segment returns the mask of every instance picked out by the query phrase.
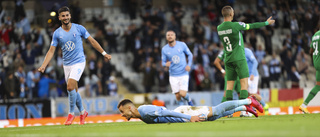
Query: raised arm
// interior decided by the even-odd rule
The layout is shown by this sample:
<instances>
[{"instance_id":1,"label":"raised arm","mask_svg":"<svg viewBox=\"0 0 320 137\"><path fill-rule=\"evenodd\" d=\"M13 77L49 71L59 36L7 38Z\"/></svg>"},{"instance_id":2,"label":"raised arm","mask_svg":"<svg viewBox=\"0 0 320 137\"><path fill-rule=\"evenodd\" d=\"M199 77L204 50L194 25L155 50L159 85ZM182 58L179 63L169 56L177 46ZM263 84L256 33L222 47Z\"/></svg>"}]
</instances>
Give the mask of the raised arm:
<instances>
[{"instance_id":1,"label":"raised arm","mask_svg":"<svg viewBox=\"0 0 320 137\"><path fill-rule=\"evenodd\" d=\"M53 56L55 52L56 48L55 46L50 46L49 51L48 51L42 64L38 69L39 72L44 73L45 70L47 65L48 65Z\"/></svg>"},{"instance_id":2,"label":"raised arm","mask_svg":"<svg viewBox=\"0 0 320 137\"><path fill-rule=\"evenodd\" d=\"M275 20L272 19L272 16L268 18L267 21L263 22L249 23L248 24L241 22L239 22L239 29L242 30L246 30L259 28L269 25L271 25L275 23Z\"/></svg>"},{"instance_id":3,"label":"raised arm","mask_svg":"<svg viewBox=\"0 0 320 137\"><path fill-rule=\"evenodd\" d=\"M107 54L96 40L90 36L87 38L87 39L94 48L103 55L106 59L110 60L111 59L111 55Z\"/></svg>"}]
</instances>

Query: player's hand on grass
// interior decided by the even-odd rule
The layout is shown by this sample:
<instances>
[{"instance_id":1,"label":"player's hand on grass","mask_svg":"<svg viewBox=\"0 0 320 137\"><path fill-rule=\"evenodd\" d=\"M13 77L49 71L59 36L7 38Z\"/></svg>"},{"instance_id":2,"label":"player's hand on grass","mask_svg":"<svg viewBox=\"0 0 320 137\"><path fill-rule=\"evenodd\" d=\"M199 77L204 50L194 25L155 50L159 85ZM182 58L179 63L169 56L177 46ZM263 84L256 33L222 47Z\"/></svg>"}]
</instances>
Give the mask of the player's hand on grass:
<instances>
[{"instance_id":1,"label":"player's hand on grass","mask_svg":"<svg viewBox=\"0 0 320 137\"><path fill-rule=\"evenodd\" d=\"M191 116L190 122L200 122L200 117L198 116Z\"/></svg>"},{"instance_id":2,"label":"player's hand on grass","mask_svg":"<svg viewBox=\"0 0 320 137\"><path fill-rule=\"evenodd\" d=\"M270 26L271 25L275 23L275 22L274 18L273 20L271 15L267 20Z\"/></svg>"},{"instance_id":3,"label":"player's hand on grass","mask_svg":"<svg viewBox=\"0 0 320 137\"><path fill-rule=\"evenodd\" d=\"M185 70L189 72L190 70L190 66L186 66L185 69Z\"/></svg>"},{"instance_id":4,"label":"player's hand on grass","mask_svg":"<svg viewBox=\"0 0 320 137\"><path fill-rule=\"evenodd\" d=\"M41 66L41 67L38 68L38 71L42 73L44 73L46 67Z\"/></svg>"},{"instance_id":5,"label":"player's hand on grass","mask_svg":"<svg viewBox=\"0 0 320 137\"><path fill-rule=\"evenodd\" d=\"M171 63L171 61L167 61L165 65L166 67L170 67Z\"/></svg>"},{"instance_id":6,"label":"player's hand on grass","mask_svg":"<svg viewBox=\"0 0 320 137\"><path fill-rule=\"evenodd\" d=\"M107 60L111 60L112 56L108 54L104 55L104 56Z\"/></svg>"}]
</instances>

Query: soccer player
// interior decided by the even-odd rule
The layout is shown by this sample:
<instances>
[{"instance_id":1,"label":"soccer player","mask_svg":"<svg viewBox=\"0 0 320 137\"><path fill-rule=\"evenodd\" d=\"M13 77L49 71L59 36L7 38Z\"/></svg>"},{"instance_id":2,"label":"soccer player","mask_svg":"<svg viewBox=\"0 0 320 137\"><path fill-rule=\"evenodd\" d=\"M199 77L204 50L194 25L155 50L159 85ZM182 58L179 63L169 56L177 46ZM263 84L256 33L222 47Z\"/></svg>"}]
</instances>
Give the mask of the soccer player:
<instances>
[{"instance_id":1,"label":"soccer player","mask_svg":"<svg viewBox=\"0 0 320 137\"><path fill-rule=\"evenodd\" d=\"M37 70L44 73L46 67L52 58L57 46L61 47L63 54L63 64L65 79L67 83L67 87L69 103L69 112L68 117L64 124L67 125L71 125L75 117L74 114L74 109L76 105L81 113L80 118L80 123L81 125L85 123L85 118L87 117L88 113L82 105L82 100L80 95L78 91L78 82L84 70L86 61L83 50L82 39L83 38L87 39L95 49L101 53L106 59L110 60L111 56L106 53L95 39L91 37L87 30L81 25L73 23L71 23L71 16L69 8L64 6L58 10L59 19L63 25L54 32L50 48L46 55L42 65Z\"/></svg>"},{"instance_id":2,"label":"soccer player","mask_svg":"<svg viewBox=\"0 0 320 137\"><path fill-rule=\"evenodd\" d=\"M222 42L224 47L225 57L225 67L227 82L227 92L233 89L234 82L239 76L241 86L240 99L244 99L248 97L248 81L249 73L244 51L244 47L242 35L240 31L243 30L247 30L252 29L259 28L264 26L273 24L276 21L271 19L271 17L266 20L268 21L249 24L246 24L242 22L232 22L234 15L234 9L230 6L226 6L222 8L222 14L224 18L224 22L217 27L219 37Z\"/></svg>"},{"instance_id":3,"label":"soccer player","mask_svg":"<svg viewBox=\"0 0 320 137\"><path fill-rule=\"evenodd\" d=\"M309 52L313 57L313 63L316 70L316 84L312 90L310 92L307 97L304 101L303 104L301 104L299 108L303 113L307 114L311 113L307 110L307 106L308 104L314 97L319 92L320 88L320 60L319 47L318 47L320 43L320 31L318 31L313 35L311 44L310 45L310 52Z\"/></svg>"},{"instance_id":4,"label":"soccer player","mask_svg":"<svg viewBox=\"0 0 320 137\"><path fill-rule=\"evenodd\" d=\"M217 119L234 113L238 111L247 111L254 114L258 118L258 114L254 111L252 107L257 108L260 112L264 110L261 105L255 99L248 97L247 99L231 101L227 101L218 105L214 107L204 106L195 107L191 106L181 106L172 111L173 110L168 110L164 107L157 106L151 105L142 105L136 108L131 100L127 99L122 100L117 106L122 116L129 120L132 118L139 118L144 122L149 124L152 123L167 123L190 122L209 121L213 121Z\"/></svg>"},{"instance_id":5,"label":"soccer player","mask_svg":"<svg viewBox=\"0 0 320 137\"><path fill-rule=\"evenodd\" d=\"M265 109L266 111L267 106L266 104L259 94L257 94L258 90L258 84L259 76L257 68L258 64L258 63L254 55L250 49L246 48L245 49L245 55L249 70L250 78L251 79L248 79L249 88L248 89L249 96L251 96L251 95L259 101ZM220 62L223 60L225 55L223 51L221 51L217 57L214 62L215 65L221 72L225 77L225 82L226 80L225 71L221 66ZM226 82L225 84L224 95L222 101L222 102L227 101L229 101L233 99L233 90L226 91ZM240 94L240 83L239 78L237 78L234 84L234 88L237 93ZM247 112L243 111L242 111L240 115L240 117L243 117L250 116ZM232 117L231 115L227 117Z\"/></svg>"},{"instance_id":6,"label":"soccer player","mask_svg":"<svg viewBox=\"0 0 320 137\"><path fill-rule=\"evenodd\" d=\"M253 96L254 97L261 103L264 108L266 113L268 113L268 106L261 97L258 93L258 82L259 78L258 67L258 62L253 53L250 49L246 48L245 49L245 55L249 71L250 78L248 80L248 90L249 96ZM247 112L246 114L242 113L242 116L250 116Z\"/></svg>"},{"instance_id":7,"label":"soccer player","mask_svg":"<svg viewBox=\"0 0 320 137\"><path fill-rule=\"evenodd\" d=\"M188 105L193 106L193 103L188 93L189 75L190 68L192 63L192 60L193 56L186 44L184 42L178 41L176 39L176 35L174 31L170 30L166 32L166 40L169 42L162 49L161 58L162 56L162 65L169 68L169 81L172 89L172 93L176 95L176 100L178 101L179 105L183 105L184 104L182 100L182 99L188 101ZM189 56L187 61L185 55Z\"/></svg>"}]
</instances>

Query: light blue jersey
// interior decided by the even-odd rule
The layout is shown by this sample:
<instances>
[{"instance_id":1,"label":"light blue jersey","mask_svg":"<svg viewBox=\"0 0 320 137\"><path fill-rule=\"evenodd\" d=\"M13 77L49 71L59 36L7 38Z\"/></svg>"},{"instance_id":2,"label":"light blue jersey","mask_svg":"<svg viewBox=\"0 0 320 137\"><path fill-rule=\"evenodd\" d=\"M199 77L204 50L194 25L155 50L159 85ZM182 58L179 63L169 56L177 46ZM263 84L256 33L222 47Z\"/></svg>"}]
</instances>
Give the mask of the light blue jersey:
<instances>
[{"instance_id":1,"label":"light blue jersey","mask_svg":"<svg viewBox=\"0 0 320 137\"><path fill-rule=\"evenodd\" d=\"M259 76L258 69L257 70L258 66L258 62L253 53L250 49L246 48L245 49L245 54L248 66L249 71L249 75Z\"/></svg>"},{"instance_id":2,"label":"light blue jersey","mask_svg":"<svg viewBox=\"0 0 320 137\"><path fill-rule=\"evenodd\" d=\"M61 47L63 56L63 64L66 66L70 66L79 63L85 62L85 58L83 48L82 42L82 38L83 38L87 39L90 35L86 29L81 25L73 23L72 24L71 29L67 32L60 27L54 32L51 44L51 46L53 46L57 47L58 45Z\"/></svg>"},{"instance_id":3,"label":"light blue jersey","mask_svg":"<svg viewBox=\"0 0 320 137\"><path fill-rule=\"evenodd\" d=\"M191 119L191 116L189 115L184 114L168 110L164 107L157 106L151 105L143 105L137 108L142 118L142 121L149 124L152 123L173 123L186 122Z\"/></svg>"},{"instance_id":4,"label":"light blue jersey","mask_svg":"<svg viewBox=\"0 0 320 137\"><path fill-rule=\"evenodd\" d=\"M171 61L171 64L169 68L169 72L170 76L178 76L189 75L188 71L184 70L187 65L191 67L192 63L192 60L193 56L191 52L185 43L180 41L176 41L176 45L172 47L169 46L169 44L166 44L162 49L162 64L164 67L167 61ZM185 55L189 56L188 57L188 63L187 63Z\"/></svg>"}]
</instances>

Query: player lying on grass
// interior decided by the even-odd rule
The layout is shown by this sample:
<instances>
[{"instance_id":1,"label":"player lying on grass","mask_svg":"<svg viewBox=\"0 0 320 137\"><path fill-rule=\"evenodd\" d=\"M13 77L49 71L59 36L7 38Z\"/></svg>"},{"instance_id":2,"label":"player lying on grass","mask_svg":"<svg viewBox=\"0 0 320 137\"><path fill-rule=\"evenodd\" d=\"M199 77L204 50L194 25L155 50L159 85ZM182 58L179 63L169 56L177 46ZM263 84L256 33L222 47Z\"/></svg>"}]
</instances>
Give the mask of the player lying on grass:
<instances>
[{"instance_id":1,"label":"player lying on grass","mask_svg":"<svg viewBox=\"0 0 320 137\"><path fill-rule=\"evenodd\" d=\"M127 99L122 100L118 105L118 108L122 116L129 120L132 118L139 118L144 122L149 124L152 123L170 123L189 122L212 121L222 117L227 116L236 112L241 111L247 111L253 114L258 118L258 114L253 109L254 106L258 111L262 113L263 109L260 103L256 102L258 101L253 98L249 97L246 99L241 100L227 101L222 103L216 106L211 107L207 106L201 106L197 107L189 106L181 106L172 111L173 110L168 110L164 107L157 106L151 105L142 105L136 108L131 100Z\"/></svg>"}]
</instances>

